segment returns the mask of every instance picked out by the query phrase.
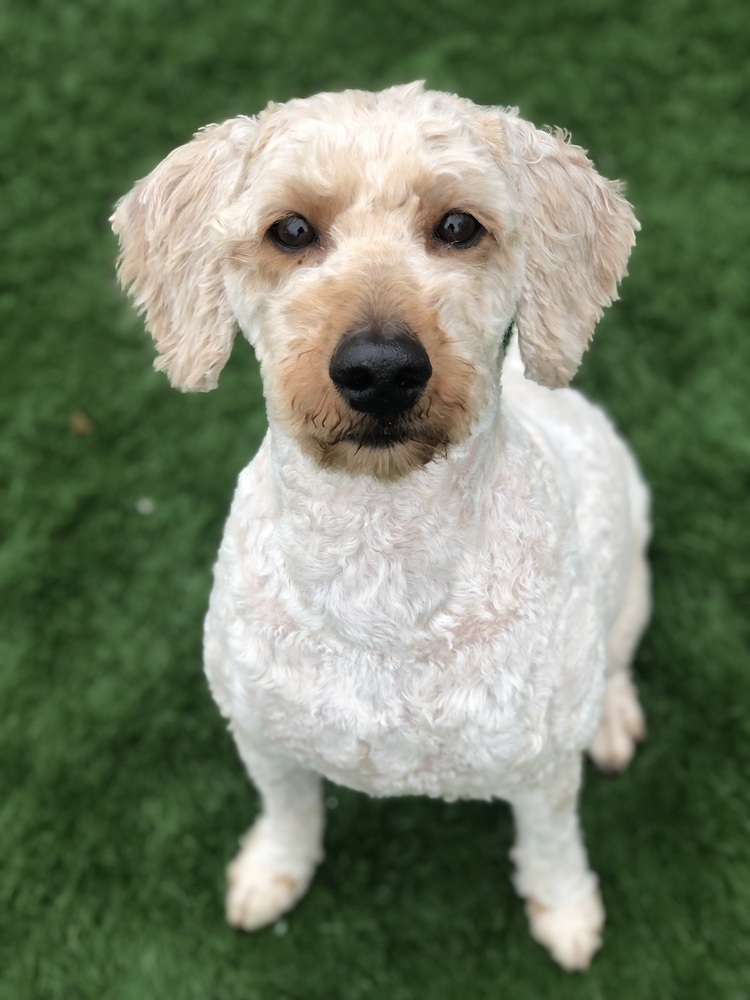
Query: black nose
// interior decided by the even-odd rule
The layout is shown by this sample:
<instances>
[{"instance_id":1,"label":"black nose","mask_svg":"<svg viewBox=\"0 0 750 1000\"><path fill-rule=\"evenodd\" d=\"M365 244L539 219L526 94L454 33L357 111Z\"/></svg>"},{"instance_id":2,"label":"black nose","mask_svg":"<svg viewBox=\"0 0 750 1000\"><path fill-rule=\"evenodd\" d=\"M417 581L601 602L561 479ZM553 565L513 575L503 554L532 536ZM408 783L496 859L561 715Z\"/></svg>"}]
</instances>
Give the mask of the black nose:
<instances>
[{"instance_id":1,"label":"black nose","mask_svg":"<svg viewBox=\"0 0 750 1000\"><path fill-rule=\"evenodd\" d=\"M345 335L337 345L329 365L329 374L338 392L352 408L360 412L373 414L384 420L391 420L414 406L432 374L432 369L428 355L417 338L404 329L393 333L379 329L369 329L361 332Z\"/></svg>"}]
</instances>

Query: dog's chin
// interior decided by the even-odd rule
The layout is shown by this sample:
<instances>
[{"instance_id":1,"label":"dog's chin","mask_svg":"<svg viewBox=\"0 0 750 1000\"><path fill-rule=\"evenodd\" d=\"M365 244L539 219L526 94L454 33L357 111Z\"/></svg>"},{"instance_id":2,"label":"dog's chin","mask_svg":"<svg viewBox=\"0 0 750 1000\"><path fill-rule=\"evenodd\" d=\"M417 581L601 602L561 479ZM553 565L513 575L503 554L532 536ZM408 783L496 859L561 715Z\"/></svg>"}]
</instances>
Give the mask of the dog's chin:
<instances>
[{"instance_id":1,"label":"dog's chin","mask_svg":"<svg viewBox=\"0 0 750 1000\"><path fill-rule=\"evenodd\" d=\"M329 438L314 437L308 440L306 450L313 455L323 468L355 474L365 474L384 480L397 479L425 466L434 460L446 457L451 441L443 429L420 422L416 425L399 421L389 423L368 419L363 420Z\"/></svg>"}]
</instances>

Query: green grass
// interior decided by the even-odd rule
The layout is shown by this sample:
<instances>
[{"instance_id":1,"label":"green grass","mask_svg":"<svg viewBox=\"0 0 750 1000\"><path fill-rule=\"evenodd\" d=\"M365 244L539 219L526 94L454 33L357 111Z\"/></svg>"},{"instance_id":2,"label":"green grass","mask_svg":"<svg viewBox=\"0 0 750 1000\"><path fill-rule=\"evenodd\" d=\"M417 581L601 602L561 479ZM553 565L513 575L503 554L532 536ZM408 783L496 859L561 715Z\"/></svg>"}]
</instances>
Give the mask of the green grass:
<instances>
[{"instance_id":1,"label":"green grass","mask_svg":"<svg viewBox=\"0 0 750 1000\"><path fill-rule=\"evenodd\" d=\"M3 56L0 136L2 267L0 274L0 609L0 1000L453 1000L653 1000L746 1000L750 995L750 404L748 129L750 24L745 0L619 0L411 2L168 0L7 0L0 10ZM485 103L515 103L533 121L567 126L608 176L624 177L643 226L621 302L608 314L577 381L610 409L635 446L655 495L655 617L636 665L651 736L629 772L615 782L589 773L582 811L592 860L601 877L609 915L605 946L586 977L566 977L528 937L521 908L509 885L510 820L504 805L371 800L334 788L326 860L308 897L282 926L251 936L232 934L222 920L223 869L256 805L201 675L200 634L212 563L236 475L256 447L265 428L259 379L249 347L239 343L217 393L182 397L151 371L152 348L114 280L115 243L106 221L115 199L199 126L278 100L351 85L374 88L419 77ZM76 436L67 425L75 410L90 416L93 433ZM156 504L150 517L136 511L143 497Z\"/></svg>"}]
</instances>

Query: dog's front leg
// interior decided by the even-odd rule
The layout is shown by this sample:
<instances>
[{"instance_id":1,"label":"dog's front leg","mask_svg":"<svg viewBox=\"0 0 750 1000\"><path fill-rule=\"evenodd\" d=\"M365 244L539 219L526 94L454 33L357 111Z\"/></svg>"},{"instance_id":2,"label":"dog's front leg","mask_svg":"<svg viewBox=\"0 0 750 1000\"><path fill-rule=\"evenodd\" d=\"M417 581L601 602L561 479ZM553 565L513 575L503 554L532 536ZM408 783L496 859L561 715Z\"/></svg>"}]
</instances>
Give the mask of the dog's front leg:
<instances>
[{"instance_id":1,"label":"dog's front leg","mask_svg":"<svg viewBox=\"0 0 750 1000\"><path fill-rule=\"evenodd\" d=\"M570 971L585 969L599 946L605 916L595 874L590 870L580 832L577 810L577 799L581 776L581 759L577 757L556 767L555 772L543 783L514 795L511 800L516 826L516 843L511 855L516 865L515 886L520 895L526 899L526 909L532 936L549 950L553 958L564 968Z\"/></svg>"},{"instance_id":2,"label":"dog's front leg","mask_svg":"<svg viewBox=\"0 0 750 1000\"><path fill-rule=\"evenodd\" d=\"M232 727L240 755L261 796L262 812L242 841L241 850L228 869L228 888L226 904L227 921L233 926L250 931L274 922L303 896L323 855L322 844L323 826L322 782L319 775L302 767L292 758L261 745L262 741Z\"/></svg>"}]
</instances>

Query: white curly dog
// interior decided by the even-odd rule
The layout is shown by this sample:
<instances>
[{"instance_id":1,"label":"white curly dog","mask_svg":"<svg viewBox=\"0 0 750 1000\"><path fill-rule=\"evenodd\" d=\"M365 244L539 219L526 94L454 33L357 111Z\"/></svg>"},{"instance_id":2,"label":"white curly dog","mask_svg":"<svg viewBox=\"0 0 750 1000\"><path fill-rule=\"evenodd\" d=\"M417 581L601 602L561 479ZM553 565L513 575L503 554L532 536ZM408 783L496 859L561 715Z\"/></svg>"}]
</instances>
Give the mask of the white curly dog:
<instances>
[{"instance_id":1,"label":"white curly dog","mask_svg":"<svg viewBox=\"0 0 750 1000\"><path fill-rule=\"evenodd\" d=\"M414 84L374 93L351 91L296 100L204 129L165 159L118 204L112 222L121 242L120 278L145 316L161 357L156 363L182 391L214 388L238 326L253 346L261 366L270 429L258 453L240 477L220 551L205 632L205 663L210 686L262 801L262 812L228 872L228 922L251 931L276 920L302 897L323 854L322 777L374 795L424 794L442 798L502 798L513 806L515 886L525 900L532 933L566 969L585 969L599 944L605 914L578 827L577 802L584 750L606 771L626 766L644 725L628 667L649 615L648 495L631 455L602 412L567 386L604 308L615 298L638 225L618 185L604 180L563 133L539 131L510 109L489 108Z\"/></svg>"}]
</instances>

